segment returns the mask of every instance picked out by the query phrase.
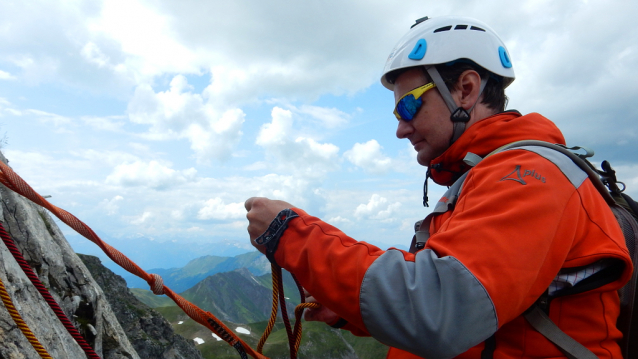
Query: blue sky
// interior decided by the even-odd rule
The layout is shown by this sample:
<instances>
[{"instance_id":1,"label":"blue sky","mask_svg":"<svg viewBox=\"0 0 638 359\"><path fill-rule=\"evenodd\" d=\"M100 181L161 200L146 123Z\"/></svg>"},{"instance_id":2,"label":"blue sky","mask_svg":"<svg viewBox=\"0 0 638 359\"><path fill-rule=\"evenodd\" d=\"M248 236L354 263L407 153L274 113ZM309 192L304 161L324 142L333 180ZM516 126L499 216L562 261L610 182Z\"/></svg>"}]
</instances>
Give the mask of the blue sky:
<instances>
[{"instance_id":1,"label":"blue sky","mask_svg":"<svg viewBox=\"0 0 638 359\"><path fill-rule=\"evenodd\" d=\"M570 144L588 145L597 151L596 160L610 159L627 184L631 195L638 196L637 122L638 32L633 19L638 4L626 1L518 1L464 1L360 1L269 1L73 1L58 2L34 1L0 3L0 135L5 135L2 150L13 168L40 193L86 222L103 238L146 268L179 266L202 254L234 254L249 249L243 201L252 195L283 199L341 228L351 236L383 247L409 245L413 223L430 212L421 206L424 169L417 164L409 141L396 139L392 94L379 84L380 72L392 47L418 17L453 14L474 17L489 24L507 44L518 79L508 88L510 106L524 113L538 112L558 123ZM61 225L68 240L79 253L98 254L98 248ZM430 197L436 200L445 189L432 185Z\"/></svg>"}]
</instances>

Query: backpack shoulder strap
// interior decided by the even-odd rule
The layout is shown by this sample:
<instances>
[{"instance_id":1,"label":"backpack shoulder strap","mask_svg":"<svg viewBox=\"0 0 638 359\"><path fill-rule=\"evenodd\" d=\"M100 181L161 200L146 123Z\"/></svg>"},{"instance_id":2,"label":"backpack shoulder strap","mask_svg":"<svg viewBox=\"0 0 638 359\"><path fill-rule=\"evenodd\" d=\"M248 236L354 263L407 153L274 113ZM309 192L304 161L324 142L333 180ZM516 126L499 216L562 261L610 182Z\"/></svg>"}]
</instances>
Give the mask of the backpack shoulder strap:
<instances>
[{"instance_id":1,"label":"backpack shoulder strap","mask_svg":"<svg viewBox=\"0 0 638 359\"><path fill-rule=\"evenodd\" d=\"M597 359L597 356L581 344L568 335L560 329L538 305L533 305L524 315L525 318L533 328L544 336L553 343L570 359Z\"/></svg>"}]
</instances>

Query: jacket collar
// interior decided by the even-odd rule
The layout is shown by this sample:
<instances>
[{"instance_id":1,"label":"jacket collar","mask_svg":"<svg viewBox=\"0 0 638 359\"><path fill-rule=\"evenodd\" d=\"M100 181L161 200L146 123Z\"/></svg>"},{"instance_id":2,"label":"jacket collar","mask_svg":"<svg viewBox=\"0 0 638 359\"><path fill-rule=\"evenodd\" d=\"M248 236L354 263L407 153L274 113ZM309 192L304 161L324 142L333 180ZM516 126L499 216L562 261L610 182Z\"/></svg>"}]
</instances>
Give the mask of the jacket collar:
<instances>
[{"instance_id":1,"label":"jacket collar","mask_svg":"<svg viewBox=\"0 0 638 359\"><path fill-rule=\"evenodd\" d=\"M523 116L517 111L508 111L493 115L477 122L470 126L461 137L440 156L432 160L429 167L431 177L437 184L449 186L464 173L470 169L469 165L465 164L463 160L468 152L484 157L494 150L504 145L521 140L539 140L554 143L565 144L565 139L554 123L537 113L533 113Z\"/></svg>"}]
</instances>

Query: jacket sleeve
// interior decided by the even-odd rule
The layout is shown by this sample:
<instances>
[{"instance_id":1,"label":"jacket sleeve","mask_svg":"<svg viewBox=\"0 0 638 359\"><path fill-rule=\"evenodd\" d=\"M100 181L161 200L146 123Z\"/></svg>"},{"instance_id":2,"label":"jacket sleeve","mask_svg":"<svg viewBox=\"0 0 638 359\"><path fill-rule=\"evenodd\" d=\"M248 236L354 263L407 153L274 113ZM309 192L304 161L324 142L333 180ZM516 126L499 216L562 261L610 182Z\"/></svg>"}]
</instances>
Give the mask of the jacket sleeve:
<instances>
[{"instance_id":1,"label":"jacket sleeve","mask_svg":"<svg viewBox=\"0 0 638 359\"><path fill-rule=\"evenodd\" d=\"M298 217L292 218L280 238L274 258L279 265L294 273L298 280L321 303L334 311L356 329L355 334L368 333L384 344L402 349L428 358L447 358L456 356L489 337L498 327L494 308L487 293L479 281L455 258L439 258L432 250L424 250L415 255L394 249L385 251L364 242L356 241L334 227L295 208Z\"/></svg>"}]
</instances>

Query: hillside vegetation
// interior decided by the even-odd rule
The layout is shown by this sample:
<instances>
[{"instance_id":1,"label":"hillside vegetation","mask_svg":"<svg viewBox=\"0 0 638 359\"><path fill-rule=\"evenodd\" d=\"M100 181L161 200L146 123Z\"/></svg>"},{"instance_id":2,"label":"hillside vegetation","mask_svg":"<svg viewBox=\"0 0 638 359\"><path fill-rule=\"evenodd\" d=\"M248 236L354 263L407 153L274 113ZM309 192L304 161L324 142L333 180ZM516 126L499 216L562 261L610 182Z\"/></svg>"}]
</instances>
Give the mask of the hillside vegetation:
<instances>
[{"instance_id":1,"label":"hillside vegetation","mask_svg":"<svg viewBox=\"0 0 638 359\"><path fill-rule=\"evenodd\" d=\"M331 328L323 323L313 322L304 322L299 357L309 359L380 359L385 358L388 348L374 339L356 337L346 331ZM199 338L205 342L197 346L205 359L238 359L236 350L223 341L217 340L208 329L190 319L177 307L156 308L172 325L176 333L190 339ZM290 359L286 333L283 323L278 321L264 348L264 354L271 359ZM240 324L223 321L232 330L243 328L249 330L250 334L237 333L248 345L255 348L267 324L267 321L247 324Z\"/></svg>"},{"instance_id":2,"label":"hillside vegetation","mask_svg":"<svg viewBox=\"0 0 638 359\"><path fill-rule=\"evenodd\" d=\"M261 266L259 259L266 257L255 252L230 258L207 256L192 260L185 268L174 268L170 270L172 280L179 279L191 283L203 274L227 268L231 271L220 271L206 277L179 294L204 310L211 312L239 335L246 343L255 348L265 328L270 315L272 295L272 273L255 275L255 268ZM299 358L353 358L371 359L384 358L387 352L387 347L371 338L354 337L350 332L331 328L323 323L311 322L304 322L302 342L299 352ZM146 289L131 288L131 290L141 301L154 308L168 320L176 332L186 338L195 341L204 358L239 358L236 350L223 341L214 337L210 330L192 320L168 298L161 296L156 296ZM287 335L280 317L264 349L264 354L272 359L282 358L290 358ZM290 273L284 271L283 282L289 316L294 316L294 306L300 302L299 291ZM234 268L241 264L251 264L253 271L245 267Z\"/></svg>"}]
</instances>

